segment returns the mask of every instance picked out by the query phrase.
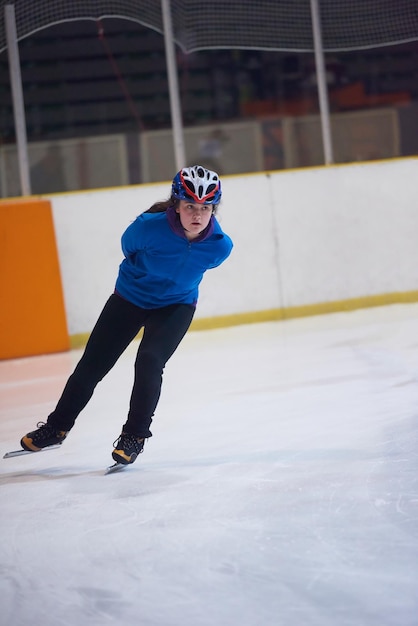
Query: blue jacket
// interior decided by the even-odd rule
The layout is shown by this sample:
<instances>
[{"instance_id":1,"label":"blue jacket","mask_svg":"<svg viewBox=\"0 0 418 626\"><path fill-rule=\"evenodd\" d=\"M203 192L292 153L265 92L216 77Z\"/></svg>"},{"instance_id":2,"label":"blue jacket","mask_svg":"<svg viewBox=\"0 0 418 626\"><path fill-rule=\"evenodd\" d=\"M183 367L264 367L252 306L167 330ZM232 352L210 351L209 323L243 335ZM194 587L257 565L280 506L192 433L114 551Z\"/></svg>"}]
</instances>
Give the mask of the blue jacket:
<instances>
[{"instance_id":1,"label":"blue jacket","mask_svg":"<svg viewBox=\"0 0 418 626\"><path fill-rule=\"evenodd\" d=\"M219 266L229 255L233 246L231 239L225 234L214 216L205 230L197 239L190 241L186 238L176 213L170 209L162 213L143 213L129 226L122 236L122 249L125 257L120 266L116 286L116 292L125 299L142 308L153 309L176 303L196 304L198 297L198 287L206 270Z\"/></svg>"}]
</instances>

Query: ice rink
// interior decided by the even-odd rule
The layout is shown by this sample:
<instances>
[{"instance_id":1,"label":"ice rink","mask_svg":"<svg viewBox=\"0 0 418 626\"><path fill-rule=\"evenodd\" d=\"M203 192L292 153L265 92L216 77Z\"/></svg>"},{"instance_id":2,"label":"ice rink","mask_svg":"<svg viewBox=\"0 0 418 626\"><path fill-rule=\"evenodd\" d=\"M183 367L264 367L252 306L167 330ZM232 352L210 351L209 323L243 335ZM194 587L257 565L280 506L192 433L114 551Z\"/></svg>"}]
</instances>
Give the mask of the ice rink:
<instances>
[{"instance_id":1,"label":"ice rink","mask_svg":"<svg viewBox=\"0 0 418 626\"><path fill-rule=\"evenodd\" d=\"M0 626L100 626L128 624L143 626L418 626L418 305L406 304L303 319L189 333L166 368L161 399L145 451L133 466L116 475L103 475L127 411L136 346L134 342L100 386L61 449L1 461ZM19 447L20 437L48 416L81 353L77 352L0 362L1 400L0 439L2 453Z\"/></svg>"}]
</instances>

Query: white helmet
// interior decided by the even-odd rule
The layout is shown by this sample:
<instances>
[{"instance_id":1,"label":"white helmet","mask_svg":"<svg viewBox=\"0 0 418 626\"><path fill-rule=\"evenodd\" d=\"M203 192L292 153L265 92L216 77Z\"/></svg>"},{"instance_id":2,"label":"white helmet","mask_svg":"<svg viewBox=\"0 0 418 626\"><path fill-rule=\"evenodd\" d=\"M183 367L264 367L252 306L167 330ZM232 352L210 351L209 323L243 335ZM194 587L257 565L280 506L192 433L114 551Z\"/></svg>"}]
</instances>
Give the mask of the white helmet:
<instances>
[{"instance_id":1,"label":"white helmet","mask_svg":"<svg viewBox=\"0 0 418 626\"><path fill-rule=\"evenodd\" d=\"M212 204L219 204L222 195L220 180L218 174L199 165L184 168L174 176L172 187L172 195L176 198L182 200L191 200L199 203Z\"/></svg>"}]
</instances>

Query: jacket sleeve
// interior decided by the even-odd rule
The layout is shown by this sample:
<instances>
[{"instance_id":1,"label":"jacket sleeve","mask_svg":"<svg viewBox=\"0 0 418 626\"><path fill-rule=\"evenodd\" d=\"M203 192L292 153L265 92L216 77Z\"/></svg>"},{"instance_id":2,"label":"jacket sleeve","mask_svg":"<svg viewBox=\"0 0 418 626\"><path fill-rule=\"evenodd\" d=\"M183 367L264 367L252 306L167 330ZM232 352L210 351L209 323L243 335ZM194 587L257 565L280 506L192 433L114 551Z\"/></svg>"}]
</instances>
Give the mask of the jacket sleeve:
<instances>
[{"instance_id":1,"label":"jacket sleeve","mask_svg":"<svg viewBox=\"0 0 418 626\"><path fill-rule=\"evenodd\" d=\"M219 243L218 249L218 253L216 258L211 266L211 268L219 267L223 262L227 259L231 253L233 247L233 243L230 237L223 232L223 236Z\"/></svg>"},{"instance_id":2,"label":"jacket sleeve","mask_svg":"<svg viewBox=\"0 0 418 626\"><path fill-rule=\"evenodd\" d=\"M144 247L144 224L143 220L140 215L125 231L122 236L121 241L121 245L124 256L128 258L133 255L137 252Z\"/></svg>"}]
</instances>

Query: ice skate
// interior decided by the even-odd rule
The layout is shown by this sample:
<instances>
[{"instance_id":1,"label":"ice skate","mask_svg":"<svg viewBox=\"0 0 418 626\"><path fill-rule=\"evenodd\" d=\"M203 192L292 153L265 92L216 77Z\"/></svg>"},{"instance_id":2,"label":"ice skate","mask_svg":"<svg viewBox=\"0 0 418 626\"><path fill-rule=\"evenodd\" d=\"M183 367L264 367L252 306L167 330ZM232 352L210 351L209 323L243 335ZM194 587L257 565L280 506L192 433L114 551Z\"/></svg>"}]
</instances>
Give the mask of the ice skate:
<instances>
[{"instance_id":1,"label":"ice skate","mask_svg":"<svg viewBox=\"0 0 418 626\"><path fill-rule=\"evenodd\" d=\"M38 452L44 448L62 443L67 435L68 431L61 431L53 428L47 424L42 422L38 422L37 429L25 435L20 442L23 449L27 451Z\"/></svg>"},{"instance_id":2,"label":"ice skate","mask_svg":"<svg viewBox=\"0 0 418 626\"><path fill-rule=\"evenodd\" d=\"M119 438L114 444L114 449L112 453L112 457L117 463L125 465L133 463L139 454L143 452L145 438L139 438L133 435L122 432Z\"/></svg>"}]
</instances>

